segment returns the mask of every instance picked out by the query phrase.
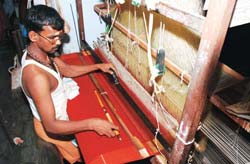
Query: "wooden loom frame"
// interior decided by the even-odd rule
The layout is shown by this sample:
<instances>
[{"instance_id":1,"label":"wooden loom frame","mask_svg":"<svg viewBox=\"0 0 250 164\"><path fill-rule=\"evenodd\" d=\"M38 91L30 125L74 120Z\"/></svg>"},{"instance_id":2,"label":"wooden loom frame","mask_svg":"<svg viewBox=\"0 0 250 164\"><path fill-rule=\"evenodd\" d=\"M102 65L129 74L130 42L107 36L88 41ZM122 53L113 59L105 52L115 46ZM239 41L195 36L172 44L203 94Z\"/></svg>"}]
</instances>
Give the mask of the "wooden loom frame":
<instances>
[{"instance_id":1,"label":"wooden loom frame","mask_svg":"<svg viewBox=\"0 0 250 164\"><path fill-rule=\"evenodd\" d=\"M187 75L183 78L186 83L190 81L190 87L188 93L181 120L179 129L177 133L177 137L174 144L173 148L171 152L169 162L171 163L185 163L196 133L202 114L204 110L208 94L208 90L210 79L212 76L218 63L218 59L221 51L230 22L233 13L236 0L223 0L219 1L215 0L211 0L209 6L207 15L204 21L199 21L203 23L201 27L201 39L198 51L198 56L197 61L195 66L195 70L192 75ZM165 61L167 65L178 77L182 71L175 67L174 68L174 64ZM177 18L170 17L170 15L166 13L162 12L162 14L173 19L178 22L183 23L183 21ZM145 43L139 40L139 44L142 48L145 47ZM180 11L174 9L171 13L179 13ZM127 33L125 34L135 37L137 37ZM193 25L188 23L184 25ZM116 24L117 28L120 24ZM193 16L189 17L193 19ZM192 77L191 82L190 80L191 76ZM209 26L212 24L214 26Z\"/></svg>"}]
</instances>

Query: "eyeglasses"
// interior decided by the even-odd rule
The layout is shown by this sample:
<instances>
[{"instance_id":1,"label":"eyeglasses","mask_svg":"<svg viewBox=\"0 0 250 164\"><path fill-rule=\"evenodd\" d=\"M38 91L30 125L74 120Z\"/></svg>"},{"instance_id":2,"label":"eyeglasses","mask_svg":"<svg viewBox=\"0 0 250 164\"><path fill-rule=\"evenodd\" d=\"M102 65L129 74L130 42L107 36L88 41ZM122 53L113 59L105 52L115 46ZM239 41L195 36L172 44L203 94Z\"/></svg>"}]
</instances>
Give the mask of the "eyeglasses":
<instances>
[{"instance_id":1,"label":"eyeglasses","mask_svg":"<svg viewBox=\"0 0 250 164\"><path fill-rule=\"evenodd\" d=\"M57 44L55 43L59 40L62 41L64 36L65 35L60 35L51 37L51 38L44 36L39 33L37 33L39 36L45 39L49 42L51 43L49 44Z\"/></svg>"}]
</instances>

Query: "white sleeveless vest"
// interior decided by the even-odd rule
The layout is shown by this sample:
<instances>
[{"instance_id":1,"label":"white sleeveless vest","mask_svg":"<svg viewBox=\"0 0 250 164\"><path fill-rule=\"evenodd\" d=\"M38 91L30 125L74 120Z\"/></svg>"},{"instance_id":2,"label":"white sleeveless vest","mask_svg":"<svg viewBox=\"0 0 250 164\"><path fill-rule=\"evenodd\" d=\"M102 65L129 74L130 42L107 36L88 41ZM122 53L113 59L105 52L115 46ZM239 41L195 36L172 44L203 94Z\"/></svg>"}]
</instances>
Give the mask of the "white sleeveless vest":
<instances>
[{"instance_id":1,"label":"white sleeveless vest","mask_svg":"<svg viewBox=\"0 0 250 164\"><path fill-rule=\"evenodd\" d=\"M60 73L58 73L55 71L47 67L32 59L26 60L27 52L28 51L25 51L22 58L21 62L22 66L21 73L21 78L22 76L22 71L24 67L31 64L35 65L44 70L48 72L57 79L58 83L58 85L56 89L51 93L51 95L53 102L55 110L56 119L61 120L68 120L67 107L67 100L68 98L66 92L64 88L63 81L61 78ZM29 103L29 105L33 114L34 117L40 121L41 121L41 119L33 100L26 94L23 88L22 81L23 80L20 80L21 86L24 93Z\"/></svg>"}]
</instances>

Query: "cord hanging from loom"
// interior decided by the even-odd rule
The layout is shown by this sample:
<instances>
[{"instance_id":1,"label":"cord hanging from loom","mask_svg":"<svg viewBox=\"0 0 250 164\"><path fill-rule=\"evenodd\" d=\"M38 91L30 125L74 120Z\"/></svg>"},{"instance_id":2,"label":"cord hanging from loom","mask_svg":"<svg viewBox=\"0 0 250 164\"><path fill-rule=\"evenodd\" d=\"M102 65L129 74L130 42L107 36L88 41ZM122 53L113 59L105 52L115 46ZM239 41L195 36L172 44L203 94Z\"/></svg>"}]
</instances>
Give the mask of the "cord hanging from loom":
<instances>
[{"instance_id":1,"label":"cord hanging from loom","mask_svg":"<svg viewBox=\"0 0 250 164\"><path fill-rule=\"evenodd\" d=\"M172 136L175 137L176 132L170 122L174 120L166 111L161 103L160 99L159 98L159 94L165 92L165 88L163 86L156 83L155 79L158 75L158 70L153 67L152 57L151 52L151 37L153 25L153 15L154 14L150 13L149 18L149 24L147 27L146 17L145 19L145 14L143 11L143 18L145 27L146 35L148 43L147 46L148 60L151 76L150 81L150 85L154 86L153 87L153 92L151 97L154 104L161 108L161 110L155 109L156 116L155 116L157 123L158 127L156 128L155 135L155 139L157 139L157 136L160 132L160 128L159 112L166 114L167 118L168 119L164 119L164 120L169 131ZM159 152L161 152L158 145L157 144L157 140L155 144ZM161 44L162 44L164 36L161 39ZM177 122L176 125L178 124Z\"/></svg>"},{"instance_id":2,"label":"cord hanging from loom","mask_svg":"<svg viewBox=\"0 0 250 164\"><path fill-rule=\"evenodd\" d=\"M154 138L155 140L155 144L158 151L163 157L164 155L161 151L158 144L157 139L157 137L160 132L160 126L159 119L158 110L158 106L159 104L161 108L162 106L162 104L161 103L157 104L159 103L155 103L155 116L157 124L157 128L156 129Z\"/></svg>"},{"instance_id":3,"label":"cord hanging from loom","mask_svg":"<svg viewBox=\"0 0 250 164\"><path fill-rule=\"evenodd\" d=\"M189 141L186 141L177 133L176 132L176 137L185 145L189 145L193 143L195 141L194 137L193 140Z\"/></svg>"},{"instance_id":4,"label":"cord hanging from loom","mask_svg":"<svg viewBox=\"0 0 250 164\"><path fill-rule=\"evenodd\" d=\"M131 19L131 15L130 12L131 14L130 9L131 5L129 3L129 8L128 23L128 33L127 44L126 55L125 64L125 68L128 68L128 64L129 66L128 62L129 48L129 44L131 40L130 41L131 30L130 32L131 28L131 24L130 23Z\"/></svg>"},{"instance_id":5,"label":"cord hanging from loom","mask_svg":"<svg viewBox=\"0 0 250 164\"><path fill-rule=\"evenodd\" d=\"M183 84L184 79L184 75L187 74L185 70L181 72L181 77L180 75L181 80L180 83Z\"/></svg>"},{"instance_id":6,"label":"cord hanging from loom","mask_svg":"<svg viewBox=\"0 0 250 164\"><path fill-rule=\"evenodd\" d=\"M107 8L107 14L105 16L106 22L105 20L106 24L105 29L105 33L109 33L108 32L111 26L112 22L112 20L110 12L110 4L109 0L106 0Z\"/></svg>"},{"instance_id":7,"label":"cord hanging from loom","mask_svg":"<svg viewBox=\"0 0 250 164\"><path fill-rule=\"evenodd\" d=\"M159 3L159 0L145 0L145 4L146 4L148 10L155 10L156 8L156 4Z\"/></svg>"},{"instance_id":8,"label":"cord hanging from loom","mask_svg":"<svg viewBox=\"0 0 250 164\"><path fill-rule=\"evenodd\" d=\"M160 25L159 41L159 48L157 49L157 53L156 60L155 69L159 70L158 71L158 76L160 76L164 74L166 70L165 63L165 50L163 46L164 37L165 31L165 24L161 23L163 22L161 20Z\"/></svg>"},{"instance_id":9,"label":"cord hanging from loom","mask_svg":"<svg viewBox=\"0 0 250 164\"><path fill-rule=\"evenodd\" d=\"M115 11L115 14L110 27L108 32L107 33L108 37L110 33L113 28L113 27L118 15L118 6Z\"/></svg>"},{"instance_id":10,"label":"cord hanging from loom","mask_svg":"<svg viewBox=\"0 0 250 164\"><path fill-rule=\"evenodd\" d=\"M160 130L158 114L157 108L158 106L158 101L154 101L158 99L157 94L158 94L164 91L164 90L163 86L157 84L155 80L155 79L158 75L157 74L158 71L153 66L151 50L151 39L153 24L153 15L154 14L150 13L149 18L149 27L147 31L147 25L145 17L145 13L143 11L143 16L145 25L145 29L146 31L148 44L147 45L147 50L149 66L151 75L150 80L150 85L153 85L152 101L154 102L156 106L155 108L155 112L157 124L157 128L155 134L156 146L159 152L163 155L161 152L157 143L157 136ZM159 102L160 104L160 101Z\"/></svg>"},{"instance_id":11,"label":"cord hanging from loom","mask_svg":"<svg viewBox=\"0 0 250 164\"><path fill-rule=\"evenodd\" d=\"M151 76L149 81L149 85L152 86L153 86L153 95L152 93L153 97L156 93L156 95L162 92L165 92L164 87L157 84L155 80L155 79L158 75L158 70L153 66L151 50L151 39L153 24L153 13L150 13L149 18L149 27L147 32L147 25L145 17L145 14L143 13L144 20L146 33L147 33L147 42L148 40L147 49L147 56L150 70Z\"/></svg>"},{"instance_id":12,"label":"cord hanging from loom","mask_svg":"<svg viewBox=\"0 0 250 164\"><path fill-rule=\"evenodd\" d=\"M106 41L106 46L107 46L109 50L111 50L113 41L113 38L109 35L111 35L111 32L114 26L116 20L118 16L118 13L120 9L119 9L120 7L118 5L120 4L117 4L117 6L115 10L115 12L113 20L112 19L110 12L109 6L110 2L109 4L107 0L108 12L105 17L106 19L106 24L105 31L103 34L102 32L100 37L105 41ZM99 15L101 15L101 11L100 10Z\"/></svg>"},{"instance_id":13,"label":"cord hanging from loom","mask_svg":"<svg viewBox=\"0 0 250 164\"><path fill-rule=\"evenodd\" d=\"M138 39L134 40L132 43L132 48L136 50L134 51L135 50L131 51L135 54L137 54L138 58L138 64L136 68L137 69L136 72L138 76L139 77L141 73L141 69L140 68L142 63L141 60L141 53L138 42L140 34L138 37ZM137 6L134 6L134 34L136 35L138 34L137 21ZM132 4L133 6L133 3Z\"/></svg>"},{"instance_id":14,"label":"cord hanging from loom","mask_svg":"<svg viewBox=\"0 0 250 164\"><path fill-rule=\"evenodd\" d=\"M125 0L116 0L114 1L118 4L124 4L125 2Z\"/></svg>"}]
</instances>

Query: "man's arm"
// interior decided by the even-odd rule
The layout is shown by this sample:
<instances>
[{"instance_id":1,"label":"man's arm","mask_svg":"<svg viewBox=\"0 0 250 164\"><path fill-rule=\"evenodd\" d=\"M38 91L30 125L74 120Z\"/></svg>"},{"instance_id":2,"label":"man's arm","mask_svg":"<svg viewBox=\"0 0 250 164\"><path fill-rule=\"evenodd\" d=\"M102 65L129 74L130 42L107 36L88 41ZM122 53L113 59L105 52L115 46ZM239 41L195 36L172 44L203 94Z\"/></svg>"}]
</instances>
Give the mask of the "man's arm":
<instances>
[{"instance_id":1,"label":"man's arm","mask_svg":"<svg viewBox=\"0 0 250 164\"><path fill-rule=\"evenodd\" d=\"M26 91L30 96L33 100L38 110L43 125L47 132L58 134L72 134L83 131L90 130L96 131L100 135L105 135L109 137L114 137L115 135L112 129L118 129L118 127L108 121L97 118L94 118L77 121L67 121L57 120L55 117L55 110L53 102L51 96L51 80L45 72L36 68L30 69L24 69L23 75L23 81L24 87Z\"/></svg>"},{"instance_id":2,"label":"man's arm","mask_svg":"<svg viewBox=\"0 0 250 164\"><path fill-rule=\"evenodd\" d=\"M63 76L68 77L76 77L82 75L98 70L112 74L114 70L115 71L116 70L113 64L109 63L96 64L86 65L70 65L62 61L60 58L56 57L54 60L59 69L60 72Z\"/></svg>"}]
</instances>

